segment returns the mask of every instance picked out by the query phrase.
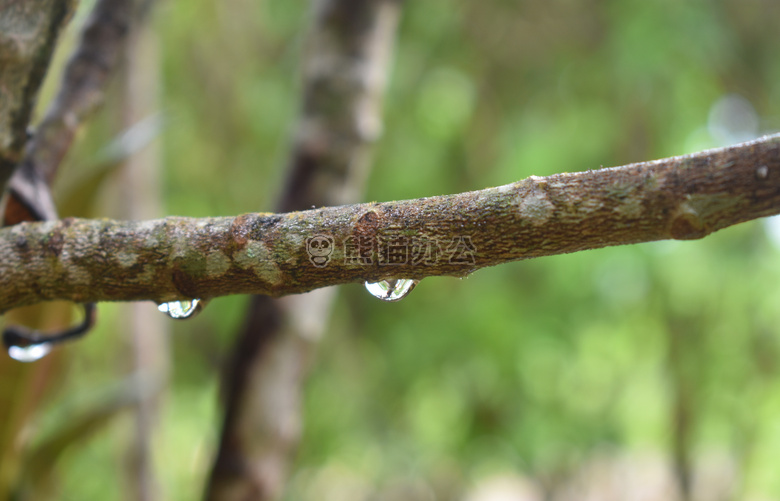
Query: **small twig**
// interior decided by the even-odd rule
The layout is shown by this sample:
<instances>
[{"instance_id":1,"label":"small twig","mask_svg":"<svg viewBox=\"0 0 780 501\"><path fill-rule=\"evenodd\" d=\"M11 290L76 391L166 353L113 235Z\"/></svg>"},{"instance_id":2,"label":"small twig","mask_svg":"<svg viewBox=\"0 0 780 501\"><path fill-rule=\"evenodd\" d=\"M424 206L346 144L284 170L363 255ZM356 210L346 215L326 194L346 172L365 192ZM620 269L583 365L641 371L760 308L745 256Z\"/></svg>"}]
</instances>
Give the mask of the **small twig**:
<instances>
[{"instance_id":1,"label":"small twig","mask_svg":"<svg viewBox=\"0 0 780 501\"><path fill-rule=\"evenodd\" d=\"M479 268L529 258L665 239L696 239L731 225L780 212L780 134L727 148L614 168L528 179L504 186L460 194L396 202L351 205L284 214L252 214L223 218L174 218L137 222L68 219L58 222L26 223L0 230L0 310L48 300L63 299L78 301L170 300L215 297L230 294L262 294L280 296L343 283L398 277L419 279L439 275L463 276Z\"/></svg>"},{"instance_id":2,"label":"small twig","mask_svg":"<svg viewBox=\"0 0 780 501\"><path fill-rule=\"evenodd\" d=\"M25 347L34 344L42 343L55 344L81 337L93 327L95 322L95 312L96 308L94 303L83 304L84 312L84 318L82 322L77 325L54 334L47 334L20 326L10 326L5 329L2 334L3 342L6 347L16 346Z\"/></svg>"}]
</instances>

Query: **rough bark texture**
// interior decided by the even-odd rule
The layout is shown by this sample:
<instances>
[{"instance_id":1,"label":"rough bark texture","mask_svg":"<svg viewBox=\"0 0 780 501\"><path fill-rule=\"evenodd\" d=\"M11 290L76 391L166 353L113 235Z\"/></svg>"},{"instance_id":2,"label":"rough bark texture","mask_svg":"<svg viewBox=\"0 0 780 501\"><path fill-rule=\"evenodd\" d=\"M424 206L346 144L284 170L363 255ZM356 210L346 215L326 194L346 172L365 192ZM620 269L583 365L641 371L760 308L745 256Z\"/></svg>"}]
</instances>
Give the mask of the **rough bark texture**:
<instances>
[{"instance_id":1,"label":"rough bark texture","mask_svg":"<svg viewBox=\"0 0 780 501\"><path fill-rule=\"evenodd\" d=\"M68 219L54 222L24 223L0 231L0 310L53 299L67 299L75 302L207 298L231 294L263 294L277 296L303 292L330 285L393 277L416 278L438 275L463 276L477 269L516 260L604 247L667 239L696 239L730 225L780 212L780 134L743 144L696 154L600 170L531 178L504 186L460 194L396 202L360 204L281 214L247 214L235 217L194 219L174 217L140 222Z\"/></svg>"},{"instance_id":2,"label":"rough bark texture","mask_svg":"<svg viewBox=\"0 0 780 501\"><path fill-rule=\"evenodd\" d=\"M75 4L74 0L0 0L0 193L2 193L20 158L27 139L27 130L40 86L50 61L61 28L66 24Z\"/></svg>"},{"instance_id":3,"label":"rough bark texture","mask_svg":"<svg viewBox=\"0 0 780 501\"><path fill-rule=\"evenodd\" d=\"M349 0L322 0L313 3L314 13L303 57L303 103L291 150L287 182L281 193L278 207L280 211L300 210L313 206L338 205L357 201L370 163L370 149L380 133L382 95L387 77L398 17L398 2L394 0L375 0L360 2ZM302 424L302 393L308 366L316 341L323 335L335 288L323 288L309 293L278 299L256 295L251 298L246 322L236 341L223 384L225 415L219 448L205 496L213 501L255 500L260 501L278 499L283 491L292 457L300 439Z\"/></svg>"},{"instance_id":4,"label":"rough bark texture","mask_svg":"<svg viewBox=\"0 0 780 501\"><path fill-rule=\"evenodd\" d=\"M49 219L56 213L49 189L59 167L84 119L102 103L109 78L117 67L124 49L135 3L131 0L100 0L96 4L82 32L80 41L66 67L58 93L33 137L27 145L24 157L9 183L11 196L8 201L8 211L29 213L30 217L38 220ZM4 220L9 221L8 213Z\"/></svg>"}]
</instances>

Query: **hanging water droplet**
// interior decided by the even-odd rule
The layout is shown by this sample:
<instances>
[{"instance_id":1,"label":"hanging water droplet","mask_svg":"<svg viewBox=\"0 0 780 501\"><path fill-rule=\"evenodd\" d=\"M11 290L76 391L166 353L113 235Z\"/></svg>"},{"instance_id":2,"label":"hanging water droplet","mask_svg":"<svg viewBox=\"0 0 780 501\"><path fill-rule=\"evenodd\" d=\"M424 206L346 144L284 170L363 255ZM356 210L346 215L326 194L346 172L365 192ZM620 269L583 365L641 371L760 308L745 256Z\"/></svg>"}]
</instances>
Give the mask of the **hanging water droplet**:
<instances>
[{"instance_id":1,"label":"hanging water droplet","mask_svg":"<svg viewBox=\"0 0 780 501\"><path fill-rule=\"evenodd\" d=\"M417 284L420 280L406 279L388 279L375 282L365 282L365 286L369 293L376 297L385 301L398 301L406 297Z\"/></svg>"},{"instance_id":2,"label":"hanging water droplet","mask_svg":"<svg viewBox=\"0 0 780 501\"><path fill-rule=\"evenodd\" d=\"M8 355L15 360L22 362L34 362L46 356L52 350L52 343L43 342L22 347L23 346L13 345L8 347Z\"/></svg>"},{"instance_id":3,"label":"hanging water droplet","mask_svg":"<svg viewBox=\"0 0 780 501\"><path fill-rule=\"evenodd\" d=\"M173 301L165 303L160 303L158 306L158 310L166 314L173 319L187 319L192 318L198 314L203 308L206 302L199 299L192 299L194 300Z\"/></svg>"}]
</instances>

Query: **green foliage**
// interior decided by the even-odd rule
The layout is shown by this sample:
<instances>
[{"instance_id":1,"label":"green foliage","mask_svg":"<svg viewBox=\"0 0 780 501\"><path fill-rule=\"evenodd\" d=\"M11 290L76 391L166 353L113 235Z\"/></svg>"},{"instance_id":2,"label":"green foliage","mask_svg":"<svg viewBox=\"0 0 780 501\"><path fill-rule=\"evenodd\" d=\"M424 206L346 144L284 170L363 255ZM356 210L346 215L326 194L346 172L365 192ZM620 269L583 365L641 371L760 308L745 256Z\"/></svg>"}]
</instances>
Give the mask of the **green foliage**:
<instances>
[{"instance_id":1,"label":"green foliage","mask_svg":"<svg viewBox=\"0 0 780 501\"><path fill-rule=\"evenodd\" d=\"M488 475L504 472L552 481L580 469L605 449L631 457L651 450L670 457L676 440L685 442L694 464L723 453L735 464L734 496L780 497L777 477L780 345L780 251L767 237L765 222L754 221L694 242L665 242L546 258L479 271L467 279L426 279L401 303L380 303L358 286L344 286L306 389L305 434L287 499L337 499L342 486L390 492L399 483L433 490L440 500L459 496ZM719 146L707 128L711 108L723 95L740 94L755 107L762 133L780 127L780 44L776 35L780 12L771 2L727 0L722 2L559 1L547 2L406 2L385 111L385 125L365 200L391 200L470 190L558 172L586 170ZM194 1L160 4L154 19L162 65L161 105L167 124L162 133L165 215L214 216L273 209L297 109L299 48L308 19L303 2ZM215 300L198 319L174 325L172 387L160 423L164 455L157 464L167 499L194 499L207 474L218 430L216 384L219 373L213 354L224 356L242 319L245 297ZM61 465L63 499L120 499L119 490L107 487L129 433L127 423L104 430ZM114 306L102 306L98 331L67 349L72 360L63 392L82 392L90 381L115 379L126 360L124 342L115 336ZM690 431L681 439L679 409L688 411Z\"/></svg>"}]
</instances>

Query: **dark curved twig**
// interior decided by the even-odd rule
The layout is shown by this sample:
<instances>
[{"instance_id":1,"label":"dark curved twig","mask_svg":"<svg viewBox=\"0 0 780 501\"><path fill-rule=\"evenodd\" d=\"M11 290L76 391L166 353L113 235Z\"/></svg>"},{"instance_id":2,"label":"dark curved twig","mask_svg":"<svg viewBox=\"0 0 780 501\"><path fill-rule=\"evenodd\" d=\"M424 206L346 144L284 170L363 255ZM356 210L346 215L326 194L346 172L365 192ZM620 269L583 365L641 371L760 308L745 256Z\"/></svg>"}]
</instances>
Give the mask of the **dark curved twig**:
<instances>
[{"instance_id":1,"label":"dark curved twig","mask_svg":"<svg viewBox=\"0 0 780 501\"><path fill-rule=\"evenodd\" d=\"M26 347L31 345L44 343L51 344L58 344L62 342L79 338L85 334L94 326L96 317L96 308L95 303L82 303L84 311L84 318L81 323L67 329L48 334L22 326L12 326L6 327L2 334L3 343L7 349L15 346L22 347Z\"/></svg>"}]
</instances>

